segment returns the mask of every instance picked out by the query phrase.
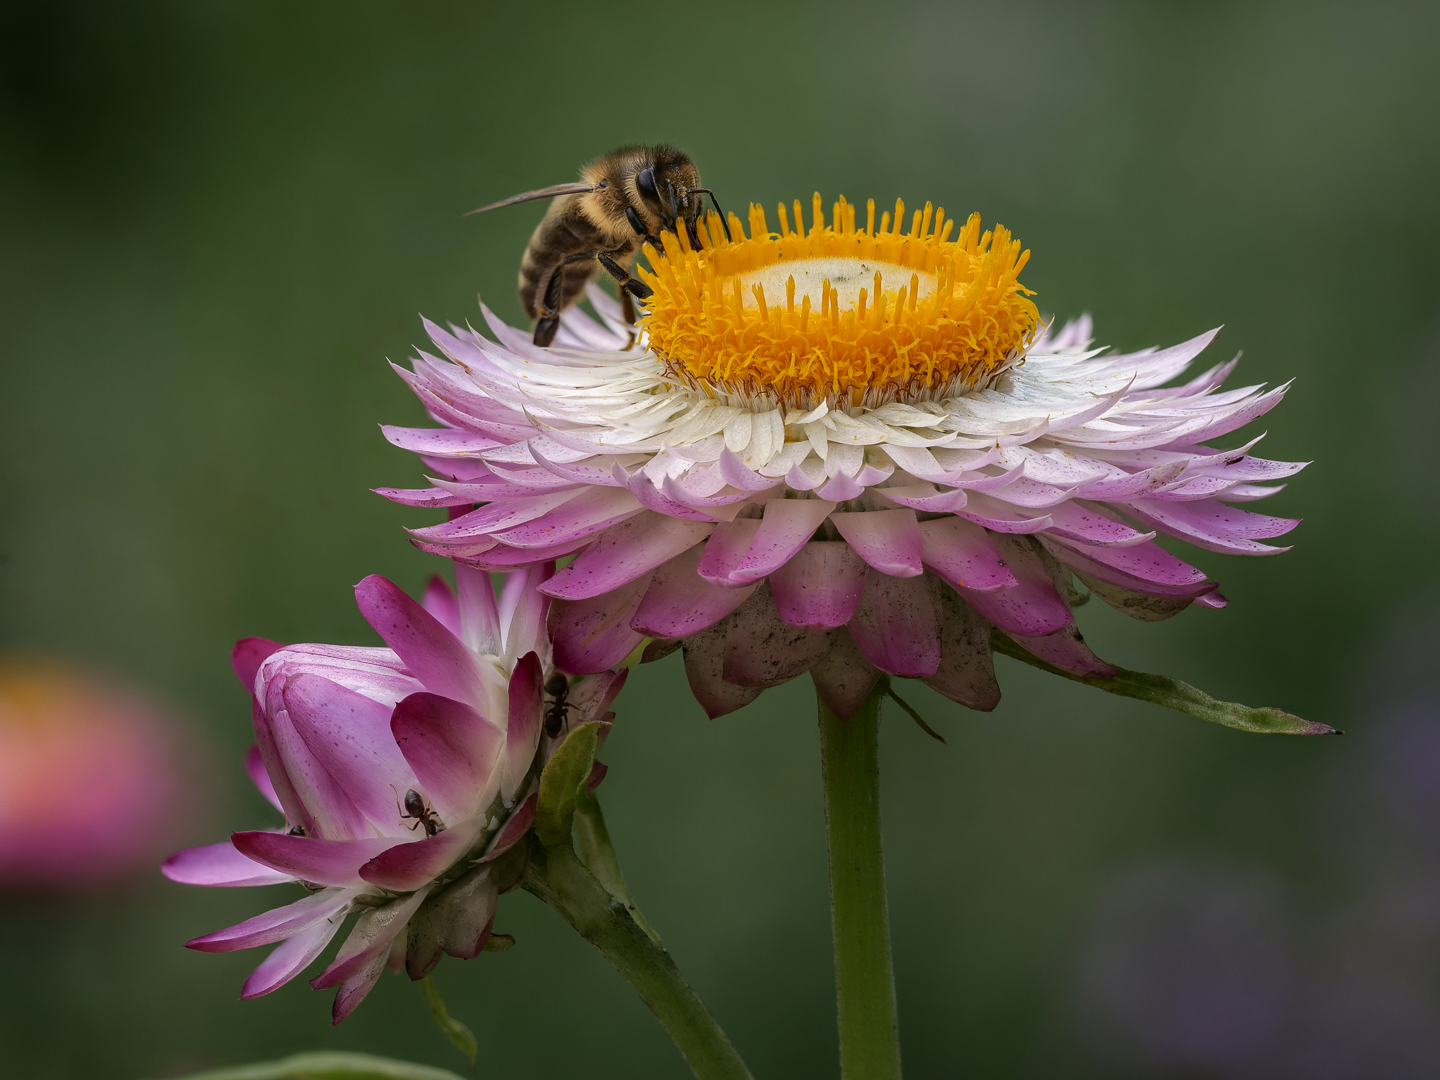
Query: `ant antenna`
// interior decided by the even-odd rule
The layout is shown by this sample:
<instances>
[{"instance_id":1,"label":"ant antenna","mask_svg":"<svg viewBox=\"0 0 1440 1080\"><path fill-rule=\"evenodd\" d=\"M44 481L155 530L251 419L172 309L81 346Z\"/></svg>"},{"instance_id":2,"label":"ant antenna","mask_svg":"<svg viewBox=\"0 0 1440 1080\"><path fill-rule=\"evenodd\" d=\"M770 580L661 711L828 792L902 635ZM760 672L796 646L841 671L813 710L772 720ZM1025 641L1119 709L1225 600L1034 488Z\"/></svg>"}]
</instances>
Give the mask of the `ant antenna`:
<instances>
[{"instance_id":1,"label":"ant antenna","mask_svg":"<svg viewBox=\"0 0 1440 1080\"><path fill-rule=\"evenodd\" d=\"M727 241L732 241L731 233L728 226L728 222L713 192L707 188L690 188L689 193L700 193L709 195L713 205L722 222L722 227L725 233Z\"/></svg>"}]
</instances>

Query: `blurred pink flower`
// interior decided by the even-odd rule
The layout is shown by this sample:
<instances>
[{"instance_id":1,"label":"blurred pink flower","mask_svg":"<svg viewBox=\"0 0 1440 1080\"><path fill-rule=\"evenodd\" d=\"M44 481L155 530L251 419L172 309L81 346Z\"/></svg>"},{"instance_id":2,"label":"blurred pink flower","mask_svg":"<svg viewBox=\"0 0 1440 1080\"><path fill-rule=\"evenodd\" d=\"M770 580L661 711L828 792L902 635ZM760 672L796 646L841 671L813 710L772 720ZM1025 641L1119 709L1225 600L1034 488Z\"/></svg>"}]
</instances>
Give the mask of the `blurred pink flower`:
<instances>
[{"instance_id":1,"label":"blurred pink flower","mask_svg":"<svg viewBox=\"0 0 1440 1080\"><path fill-rule=\"evenodd\" d=\"M0 658L0 887L96 885L149 862L175 839L191 805L181 778L179 734L155 706L124 690L110 687L78 670L42 658Z\"/></svg>"},{"instance_id":2,"label":"blurred pink flower","mask_svg":"<svg viewBox=\"0 0 1440 1080\"><path fill-rule=\"evenodd\" d=\"M515 847L532 824L539 772L549 751L575 726L602 715L623 683L623 673L606 672L584 680L568 696L569 709L546 714L547 675L554 677L545 626L549 600L537 589L554 571L552 563L509 574L498 600L487 572L457 567L458 598L436 577L421 606L385 578L372 575L355 587L358 606L389 648L310 644L285 647L258 638L240 641L233 656L237 674L252 693L257 744L247 762L254 782L286 819L280 830L236 832L229 841L177 853L162 868L173 881L204 885L302 884L309 896L187 944L200 951L228 951L282 942L246 980L242 998L268 994L303 971L335 936L350 911L360 916L333 962L311 983L316 989L338 987L333 1013L337 1024L360 1003L388 963L422 979L445 953L468 960L482 952L490 936L498 894L516 885L524 869L524 847Z\"/></svg>"}]
</instances>

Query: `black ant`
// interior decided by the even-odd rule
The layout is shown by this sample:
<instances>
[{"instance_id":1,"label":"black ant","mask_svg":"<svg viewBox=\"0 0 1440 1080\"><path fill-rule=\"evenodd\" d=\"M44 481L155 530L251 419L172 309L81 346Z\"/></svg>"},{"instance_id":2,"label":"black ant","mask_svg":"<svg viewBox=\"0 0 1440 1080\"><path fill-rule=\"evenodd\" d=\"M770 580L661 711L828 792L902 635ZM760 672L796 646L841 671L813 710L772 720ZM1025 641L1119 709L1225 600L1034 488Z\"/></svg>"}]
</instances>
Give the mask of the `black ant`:
<instances>
[{"instance_id":1,"label":"black ant","mask_svg":"<svg viewBox=\"0 0 1440 1080\"><path fill-rule=\"evenodd\" d=\"M404 813L400 815L402 822L407 819L413 819L415 823L407 827L412 831L423 824L427 837L432 837L445 828L434 810L426 807L422 796L413 789L409 789L404 798ZM397 791L397 813L401 809Z\"/></svg>"},{"instance_id":2,"label":"black ant","mask_svg":"<svg viewBox=\"0 0 1440 1080\"><path fill-rule=\"evenodd\" d=\"M544 689L553 699L545 712L545 733L552 738L557 737L564 724L568 711L574 707L567 699L570 684L564 674L556 672L546 681Z\"/></svg>"}]
</instances>

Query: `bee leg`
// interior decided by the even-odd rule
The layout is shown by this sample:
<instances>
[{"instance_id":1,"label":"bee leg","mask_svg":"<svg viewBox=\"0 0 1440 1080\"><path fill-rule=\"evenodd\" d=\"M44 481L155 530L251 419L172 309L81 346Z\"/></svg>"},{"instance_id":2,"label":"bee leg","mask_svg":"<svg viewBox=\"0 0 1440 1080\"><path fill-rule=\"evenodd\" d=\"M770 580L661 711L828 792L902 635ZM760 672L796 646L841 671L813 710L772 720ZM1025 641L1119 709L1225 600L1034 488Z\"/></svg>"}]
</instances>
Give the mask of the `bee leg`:
<instances>
[{"instance_id":1,"label":"bee leg","mask_svg":"<svg viewBox=\"0 0 1440 1080\"><path fill-rule=\"evenodd\" d=\"M628 271L607 254L602 252L596 252L595 256L601 265L621 286L623 290L641 300L649 298L652 294L652 290L642 282L630 276Z\"/></svg>"},{"instance_id":2,"label":"bee leg","mask_svg":"<svg viewBox=\"0 0 1440 1080\"><path fill-rule=\"evenodd\" d=\"M661 244L657 239L649 234L644 224L633 207L627 207L626 216L629 223L636 233L643 238L645 242L657 250L661 250Z\"/></svg>"},{"instance_id":3,"label":"bee leg","mask_svg":"<svg viewBox=\"0 0 1440 1080\"><path fill-rule=\"evenodd\" d=\"M539 307L539 317L536 323L532 340L537 347L549 347L553 342L560 324L560 311L563 295L564 268L570 263L595 258L596 252L582 252L567 256L556 265L547 282Z\"/></svg>"}]
</instances>

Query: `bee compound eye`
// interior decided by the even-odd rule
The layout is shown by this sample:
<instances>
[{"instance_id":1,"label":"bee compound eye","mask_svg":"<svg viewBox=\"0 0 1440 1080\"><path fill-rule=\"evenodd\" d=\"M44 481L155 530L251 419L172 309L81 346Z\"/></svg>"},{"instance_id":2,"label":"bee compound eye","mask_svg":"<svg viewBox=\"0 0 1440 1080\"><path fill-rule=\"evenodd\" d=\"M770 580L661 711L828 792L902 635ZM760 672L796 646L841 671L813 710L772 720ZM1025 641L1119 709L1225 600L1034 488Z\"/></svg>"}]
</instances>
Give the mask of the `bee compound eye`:
<instances>
[{"instance_id":1,"label":"bee compound eye","mask_svg":"<svg viewBox=\"0 0 1440 1080\"><path fill-rule=\"evenodd\" d=\"M635 180L637 188L644 197L657 203L659 202L659 195L656 185L653 170L646 168L637 173Z\"/></svg>"}]
</instances>

